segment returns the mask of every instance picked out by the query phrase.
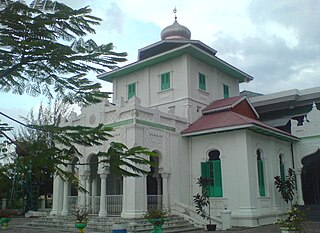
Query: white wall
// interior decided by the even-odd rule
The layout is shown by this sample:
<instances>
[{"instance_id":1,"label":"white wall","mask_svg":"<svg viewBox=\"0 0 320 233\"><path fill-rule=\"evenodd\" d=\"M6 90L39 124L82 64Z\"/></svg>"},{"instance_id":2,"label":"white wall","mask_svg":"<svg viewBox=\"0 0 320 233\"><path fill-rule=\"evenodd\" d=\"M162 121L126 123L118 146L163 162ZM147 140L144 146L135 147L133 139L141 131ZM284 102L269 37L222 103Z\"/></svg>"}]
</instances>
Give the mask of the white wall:
<instances>
[{"instance_id":1,"label":"white wall","mask_svg":"<svg viewBox=\"0 0 320 233\"><path fill-rule=\"evenodd\" d=\"M215 68L211 67L187 54L181 56L149 67L122 77L115 78L113 82L114 86L114 102L117 103L122 96L127 101L127 85L136 82L136 94L141 100L141 104L146 107L156 108L163 112L170 112L170 108L172 113L181 117L188 118L189 122L193 122L199 115L199 110L215 100L223 98L223 83L229 86L230 97L239 95L239 84L237 79L228 76L222 73ZM160 91L160 78L162 73L170 72L170 89L162 91ZM207 91L201 91L198 87L198 77L199 71L207 76L206 81Z\"/></svg>"},{"instance_id":2,"label":"white wall","mask_svg":"<svg viewBox=\"0 0 320 233\"><path fill-rule=\"evenodd\" d=\"M272 223L275 219L276 214L280 213L279 211L284 210L285 206L274 186L274 176L280 175L279 162L278 157L281 152L285 157L286 163L286 169L292 167L290 143L245 130L235 131L192 137L192 157L191 161L192 167L192 196L201 191L196 184L196 179L201 175L200 162L206 161L208 151L212 149L216 149L220 151L220 155L222 170L223 198L212 198L212 202L220 209L215 211L218 216L222 208L226 207L231 210L234 224L252 226L260 224ZM257 148L263 150L263 157L265 161L265 175L266 197L259 197L256 152ZM259 223L254 217L260 218Z\"/></svg>"}]
</instances>

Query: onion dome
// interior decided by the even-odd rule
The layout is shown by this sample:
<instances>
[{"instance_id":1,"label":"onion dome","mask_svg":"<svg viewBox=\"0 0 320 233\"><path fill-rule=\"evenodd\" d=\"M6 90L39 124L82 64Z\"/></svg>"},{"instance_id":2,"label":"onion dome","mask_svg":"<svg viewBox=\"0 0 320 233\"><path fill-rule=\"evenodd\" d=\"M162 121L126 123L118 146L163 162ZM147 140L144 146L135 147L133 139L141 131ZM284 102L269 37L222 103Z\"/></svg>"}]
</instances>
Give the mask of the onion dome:
<instances>
[{"instance_id":1,"label":"onion dome","mask_svg":"<svg viewBox=\"0 0 320 233\"><path fill-rule=\"evenodd\" d=\"M162 40L169 39L177 39L190 40L191 36L191 34L190 30L186 27L182 25L180 25L177 21L177 15L176 17L177 10L178 9L174 8L173 12L175 15L175 20L173 24L163 29L161 33L161 38Z\"/></svg>"},{"instance_id":2,"label":"onion dome","mask_svg":"<svg viewBox=\"0 0 320 233\"><path fill-rule=\"evenodd\" d=\"M180 25L177 21L177 19L176 18L174 22L172 25L168 26L162 30L161 34L161 38L162 40L167 39L183 39L190 40L191 36L191 34L190 30L186 27L182 25Z\"/></svg>"}]
</instances>

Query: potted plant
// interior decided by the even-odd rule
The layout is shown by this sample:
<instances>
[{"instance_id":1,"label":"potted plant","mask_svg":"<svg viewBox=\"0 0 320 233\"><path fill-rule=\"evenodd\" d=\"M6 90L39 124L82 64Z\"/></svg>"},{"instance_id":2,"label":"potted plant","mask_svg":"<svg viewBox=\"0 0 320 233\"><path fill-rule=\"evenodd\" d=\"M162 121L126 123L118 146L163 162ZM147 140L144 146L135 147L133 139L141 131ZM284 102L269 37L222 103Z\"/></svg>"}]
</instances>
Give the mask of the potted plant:
<instances>
[{"instance_id":1,"label":"potted plant","mask_svg":"<svg viewBox=\"0 0 320 233\"><path fill-rule=\"evenodd\" d=\"M302 228L302 220L303 222L306 218L305 212L301 210L296 206L293 206L292 209L287 213L289 214L287 218L283 220L280 219L276 222L281 225L281 227L282 233L297 233L301 232Z\"/></svg>"},{"instance_id":2,"label":"potted plant","mask_svg":"<svg viewBox=\"0 0 320 233\"><path fill-rule=\"evenodd\" d=\"M162 233L162 225L164 224L165 220L168 215L168 213L166 210L160 209L155 209L147 211L144 215L144 218L148 220L152 225L153 226L153 230L152 233Z\"/></svg>"},{"instance_id":3,"label":"potted plant","mask_svg":"<svg viewBox=\"0 0 320 233\"><path fill-rule=\"evenodd\" d=\"M277 224L281 225L281 227L282 233L297 233L301 231L302 229L302 221L306 219L306 215L304 211L298 208L297 205L293 205L294 193L296 181L294 172L290 167L287 174L285 178L282 178L279 176L274 177L275 180L274 183L277 190L279 192L286 203L290 203L290 210L288 213L288 217L284 219L279 219L277 220Z\"/></svg>"},{"instance_id":4,"label":"potted plant","mask_svg":"<svg viewBox=\"0 0 320 233\"><path fill-rule=\"evenodd\" d=\"M2 229L8 229L9 223L11 221L11 217L15 214L16 214L16 211L11 209L0 209L0 222L2 226Z\"/></svg>"},{"instance_id":5,"label":"potted plant","mask_svg":"<svg viewBox=\"0 0 320 233\"><path fill-rule=\"evenodd\" d=\"M78 230L78 233L83 233L84 231L84 229L87 225L87 220L88 212L86 208L82 207L78 207L74 212L75 212L76 220L75 226Z\"/></svg>"},{"instance_id":6,"label":"potted plant","mask_svg":"<svg viewBox=\"0 0 320 233\"><path fill-rule=\"evenodd\" d=\"M202 190L202 194L198 193L194 196L193 195L193 200L195 204L197 214L198 214L204 219L205 219L209 220L209 224L206 225L207 230L210 231L215 231L216 229L216 224L212 224L210 211L211 211L210 205L209 192L208 190L210 185L212 185L213 181L212 179L204 178L205 177L201 177L197 179L197 183ZM206 210L208 207L208 211Z\"/></svg>"}]
</instances>

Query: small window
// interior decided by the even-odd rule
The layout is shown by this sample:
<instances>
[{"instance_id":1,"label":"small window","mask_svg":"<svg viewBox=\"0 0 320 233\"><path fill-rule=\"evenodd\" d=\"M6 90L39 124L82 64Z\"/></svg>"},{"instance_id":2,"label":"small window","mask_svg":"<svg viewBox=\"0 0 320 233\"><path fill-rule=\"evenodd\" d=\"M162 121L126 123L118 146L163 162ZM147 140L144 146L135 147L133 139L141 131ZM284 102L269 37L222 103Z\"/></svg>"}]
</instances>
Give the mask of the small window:
<instances>
[{"instance_id":1,"label":"small window","mask_svg":"<svg viewBox=\"0 0 320 233\"><path fill-rule=\"evenodd\" d=\"M136 95L136 83L132 83L128 85L128 100L134 96Z\"/></svg>"},{"instance_id":2,"label":"small window","mask_svg":"<svg viewBox=\"0 0 320 233\"><path fill-rule=\"evenodd\" d=\"M262 159L262 155L260 150L257 150L257 164L258 176L259 192L260 196L262 197L266 195L265 187L264 172L264 161Z\"/></svg>"},{"instance_id":3,"label":"small window","mask_svg":"<svg viewBox=\"0 0 320 233\"><path fill-rule=\"evenodd\" d=\"M161 74L161 90L165 90L170 88L170 72L165 73Z\"/></svg>"},{"instance_id":4,"label":"small window","mask_svg":"<svg viewBox=\"0 0 320 233\"><path fill-rule=\"evenodd\" d=\"M199 74L199 89L205 91L206 91L206 76L204 74L200 73Z\"/></svg>"},{"instance_id":5,"label":"small window","mask_svg":"<svg viewBox=\"0 0 320 233\"><path fill-rule=\"evenodd\" d=\"M229 98L229 89L228 85L225 85L224 83L223 88L224 98Z\"/></svg>"}]
</instances>

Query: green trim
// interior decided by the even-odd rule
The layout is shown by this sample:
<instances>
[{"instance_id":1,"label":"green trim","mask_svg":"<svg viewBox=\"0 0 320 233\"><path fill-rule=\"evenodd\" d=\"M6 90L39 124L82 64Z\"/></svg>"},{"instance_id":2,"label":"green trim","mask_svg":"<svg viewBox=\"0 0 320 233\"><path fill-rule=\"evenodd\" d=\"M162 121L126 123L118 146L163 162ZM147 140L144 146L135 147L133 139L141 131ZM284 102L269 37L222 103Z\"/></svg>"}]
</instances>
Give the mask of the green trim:
<instances>
[{"instance_id":1,"label":"green trim","mask_svg":"<svg viewBox=\"0 0 320 233\"><path fill-rule=\"evenodd\" d=\"M138 125L139 124L156 128L169 131L176 132L176 129L173 127L168 126L160 124L147 121L138 119L135 120L135 121ZM134 123L134 118L130 118L132 119L129 119L113 123L107 124L105 126L114 128L121 127L126 125L133 124Z\"/></svg>"},{"instance_id":2,"label":"green trim","mask_svg":"<svg viewBox=\"0 0 320 233\"><path fill-rule=\"evenodd\" d=\"M189 54L199 60L207 64L216 68L222 72L234 78L238 79L240 83L246 81L247 79L252 80L253 78L249 75L233 66L215 56L213 56L205 52L190 44L172 50L155 56L144 60L135 62L123 67L118 69L98 76L98 79L107 81L112 82L112 79L126 75L143 69L150 66L161 63L180 56L184 54Z\"/></svg>"},{"instance_id":3,"label":"green trim","mask_svg":"<svg viewBox=\"0 0 320 233\"><path fill-rule=\"evenodd\" d=\"M168 126L156 123L155 123L148 121L137 119L136 118L136 123L139 124L145 125L148 126L155 128L161 129L174 132L177 130L173 127Z\"/></svg>"},{"instance_id":4,"label":"green trim","mask_svg":"<svg viewBox=\"0 0 320 233\"><path fill-rule=\"evenodd\" d=\"M303 140L306 139L319 138L320 138L320 135L312 135L314 136L309 136L301 137L299 138Z\"/></svg>"},{"instance_id":5,"label":"green trim","mask_svg":"<svg viewBox=\"0 0 320 233\"><path fill-rule=\"evenodd\" d=\"M115 128L131 124L135 123L134 122L134 120L132 119L126 119L128 120L119 121L114 123L106 124L107 127L110 127Z\"/></svg>"}]
</instances>

